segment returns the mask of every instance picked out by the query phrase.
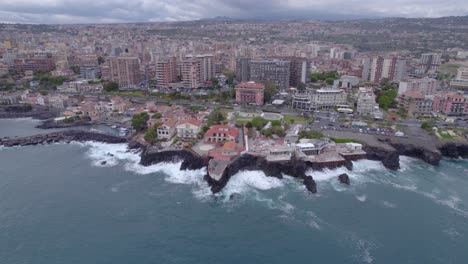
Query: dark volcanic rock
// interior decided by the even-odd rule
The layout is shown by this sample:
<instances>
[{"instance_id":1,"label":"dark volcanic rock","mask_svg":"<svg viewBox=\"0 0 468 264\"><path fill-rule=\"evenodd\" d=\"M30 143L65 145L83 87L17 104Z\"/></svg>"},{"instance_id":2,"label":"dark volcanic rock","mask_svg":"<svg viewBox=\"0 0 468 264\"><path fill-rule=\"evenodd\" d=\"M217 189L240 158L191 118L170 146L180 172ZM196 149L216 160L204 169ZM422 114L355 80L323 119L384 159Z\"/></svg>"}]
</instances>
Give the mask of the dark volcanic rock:
<instances>
[{"instance_id":1,"label":"dark volcanic rock","mask_svg":"<svg viewBox=\"0 0 468 264\"><path fill-rule=\"evenodd\" d=\"M132 141L134 140L128 142L128 148L131 150L139 149L143 149L144 147L145 146L140 143L136 141Z\"/></svg>"},{"instance_id":2,"label":"dark volcanic rock","mask_svg":"<svg viewBox=\"0 0 468 264\"><path fill-rule=\"evenodd\" d=\"M7 147L18 146L22 146L42 144L48 144L58 142L64 142L77 141L81 142L90 141L95 141L107 143L125 143L128 141L124 138L107 134L88 131L70 130L65 131L57 132L46 134L41 134L32 136L17 138L0 140L0 145L3 145Z\"/></svg>"},{"instance_id":3,"label":"dark volcanic rock","mask_svg":"<svg viewBox=\"0 0 468 264\"><path fill-rule=\"evenodd\" d=\"M222 176L217 182L208 175L205 176L205 179L211 187L212 192L216 193L222 190L232 176L243 170L253 171L254 170L262 170L266 176L279 178L283 178L283 174L289 175L296 178L302 179L308 190L315 193L317 190L315 182L311 176L306 176L306 172L309 167L304 161L293 159L287 162L269 162L264 158L248 154L244 154L236 159L227 167Z\"/></svg>"},{"instance_id":4,"label":"dark volcanic rock","mask_svg":"<svg viewBox=\"0 0 468 264\"><path fill-rule=\"evenodd\" d=\"M438 165L442 157L441 153L437 151L432 151L423 147L421 147L409 144L391 144L397 151L398 154L401 155L417 158L422 160L432 165Z\"/></svg>"},{"instance_id":5,"label":"dark volcanic rock","mask_svg":"<svg viewBox=\"0 0 468 264\"><path fill-rule=\"evenodd\" d=\"M350 185L350 180L349 176L345 173L344 173L338 176L338 178L339 182L343 184Z\"/></svg>"},{"instance_id":6,"label":"dark volcanic rock","mask_svg":"<svg viewBox=\"0 0 468 264\"><path fill-rule=\"evenodd\" d=\"M468 157L468 144L450 143L449 143L442 145L439 149L443 156L456 159L457 158L462 158L467 159Z\"/></svg>"},{"instance_id":7,"label":"dark volcanic rock","mask_svg":"<svg viewBox=\"0 0 468 264\"><path fill-rule=\"evenodd\" d=\"M54 119L50 119L46 120L41 124L35 127L37 128L44 129L63 128L73 127L80 126L84 126L91 125L92 123L90 118L84 118L82 119L76 120L72 122L68 123L61 121L55 121Z\"/></svg>"},{"instance_id":8,"label":"dark volcanic rock","mask_svg":"<svg viewBox=\"0 0 468 264\"><path fill-rule=\"evenodd\" d=\"M371 146L364 146L363 149L367 154L367 158L370 160L374 160L381 161L383 165L387 168L391 170L398 170L400 167L399 160L399 156L398 152L389 150L382 148Z\"/></svg>"},{"instance_id":9,"label":"dark volcanic rock","mask_svg":"<svg viewBox=\"0 0 468 264\"><path fill-rule=\"evenodd\" d=\"M25 105L16 105L12 106L0 106L0 118L27 118L29 117L37 119L44 120L57 117L58 115L58 111L44 107L40 106L33 106L33 109L29 111L25 111L21 108Z\"/></svg>"},{"instance_id":10,"label":"dark volcanic rock","mask_svg":"<svg viewBox=\"0 0 468 264\"><path fill-rule=\"evenodd\" d=\"M310 176L306 176L303 182L308 191L312 192L313 193L317 193L317 188L316 183L312 177Z\"/></svg>"},{"instance_id":11,"label":"dark volcanic rock","mask_svg":"<svg viewBox=\"0 0 468 264\"><path fill-rule=\"evenodd\" d=\"M206 166L207 162L204 159L190 151L186 150L177 150L165 151L153 152L149 150L145 150L141 156L140 164L147 166L154 164L157 164L163 162L173 162L182 161L181 170L193 170L200 169Z\"/></svg>"}]
</instances>

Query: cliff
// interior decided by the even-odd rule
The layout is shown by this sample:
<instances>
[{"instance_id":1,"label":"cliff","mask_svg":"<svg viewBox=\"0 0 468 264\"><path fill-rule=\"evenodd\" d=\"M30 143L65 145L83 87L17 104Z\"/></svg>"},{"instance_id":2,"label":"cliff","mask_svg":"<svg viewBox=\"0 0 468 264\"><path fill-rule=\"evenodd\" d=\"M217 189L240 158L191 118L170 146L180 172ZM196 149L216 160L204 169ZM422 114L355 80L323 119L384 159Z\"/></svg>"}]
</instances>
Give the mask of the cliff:
<instances>
[{"instance_id":1,"label":"cliff","mask_svg":"<svg viewBox=\"0 0 468 264\"><path fill-rule=\"evenodd\" d=\"M441 145L439 148L443 156L450 158L459 158L468 159L468 144L456 143L446 143L448 144Z\"/></svg>"},{"instance_id":2,"label":"cliff","mask_svg":"<svg viewBox=\"0 0 468 264\"><path fill-rule=\"evenodd\" d=\"M173 162L182 161L181 170L193 170L200 169L208 165L205 159L190 151L186 150L179 150L157 151L151 150L151 148L147 148L141 155L140 165L148 166L153 164L157 164L163 162Z\"/></svg>"},{"instance_id":3,"label":"cliff","mask_svg":"<svg viewBox=\"0 0 468 264\"><path fill-rule=\"evenodd\" d=\"M279 178L281 179L283 174L285 174L300 179L302 179L304 184L309 191L316 193L317 189L316 184L312 177L305 174L309 166L303 161L295 159L285 162L268 162L264 157L246 154L235 159L232 163L228 165L221 177L217 180L210 176L209 173L204 177L210 186L213 193L219 192L224 188L231 177L241 171L245 170L249 171L260 170L264 172L266 176Z\"/></svg>"}]
</instances>

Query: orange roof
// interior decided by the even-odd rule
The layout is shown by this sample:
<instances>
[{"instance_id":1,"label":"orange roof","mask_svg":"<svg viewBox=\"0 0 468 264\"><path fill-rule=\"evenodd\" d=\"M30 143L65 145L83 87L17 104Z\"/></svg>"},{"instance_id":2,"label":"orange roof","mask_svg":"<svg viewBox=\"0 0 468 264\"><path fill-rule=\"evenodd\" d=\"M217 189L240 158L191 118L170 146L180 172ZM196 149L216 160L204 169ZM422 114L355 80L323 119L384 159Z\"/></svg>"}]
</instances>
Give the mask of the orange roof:
<instances>
[{"instance_id":1,"label":"orange roof","mask_svg":"<svg viewBox=\"0 0 468 264\"><path fill-rule=\"evenodd\" d=\"M225 149L231 150L235 151L236 149L236 143L233 141L229 141L227 142L223 145L224 150Z\"/></svg>"},{"instance_id":2,"label":"orange roof","mask_svg":"<svg viewBox=\"0 0 468 264\"><path fill-rule=\"evenodd\" d=\"M265 87L266 86L262 83L248 82L243 82L239 84L235 87L238 88L251 88L264 89Z\"/></svg>"},{"instance_id":3,"label":"orange roof","mask_svg":"<svg viewBox=\"0 0 468 264\"><path fill-rule=\"evenodd\" d=\"M225 133L232 137L237 138L239 133L238 128L225 125L214 125L210 127L210 129L204 134L209 136L215 133Z\"/></svg>"}]
</instances>

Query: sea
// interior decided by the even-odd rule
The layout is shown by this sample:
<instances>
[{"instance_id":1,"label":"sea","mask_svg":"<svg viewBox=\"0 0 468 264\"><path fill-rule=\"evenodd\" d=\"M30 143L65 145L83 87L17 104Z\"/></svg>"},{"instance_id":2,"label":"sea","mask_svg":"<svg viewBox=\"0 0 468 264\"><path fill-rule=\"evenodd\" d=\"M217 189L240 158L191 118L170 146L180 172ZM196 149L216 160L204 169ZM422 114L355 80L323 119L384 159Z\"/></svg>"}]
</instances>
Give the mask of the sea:
<instances>
[{"instance_id":1,"label":"sea","mask_svg":"<svg viewBox=\"0 0 468 264\"><path fill-rule=\"evenodd\" d=\"M432 166L413 158L401 157L401 169L397 171L386 170L380 162L364 160L354 162L353 172L343 168L331 170L307 172L317 181L318 194L309 193L299 181L287 175L280 179L265 176L261 171L243 171L233 176L221 194L212 195L203 178L206 170L180 171L180 163L165 163L146 167L139 165L139 154L127 151L127 145L87 142L6 148L0 147L0 264L119 264L188 263L194 264L301 263L468 263L468 160L443 160L439 166ZM34 127L39 122L31 119L0 119L0 137L23 136L45 132ZM336 177L343 172L349 173L351 186L340 185Z\"/></svg>"}]
</instances>

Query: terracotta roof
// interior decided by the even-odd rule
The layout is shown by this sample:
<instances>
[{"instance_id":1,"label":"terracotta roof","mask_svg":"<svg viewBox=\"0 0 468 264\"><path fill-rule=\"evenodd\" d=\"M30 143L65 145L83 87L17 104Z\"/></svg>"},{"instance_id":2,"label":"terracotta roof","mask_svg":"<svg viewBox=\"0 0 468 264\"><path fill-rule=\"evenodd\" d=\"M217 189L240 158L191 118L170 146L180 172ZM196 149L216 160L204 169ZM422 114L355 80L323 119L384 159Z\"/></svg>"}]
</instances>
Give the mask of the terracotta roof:
<instances>
[{"instance_id":1,"label":"terracotta roof","mask_svg":"<svg viewBox=\"0 0 468 264\"><path fill-rule=\"evenodd\" d=\"M210 136L214 134L215 133L226 133L226 134L235 138L237 138L239 134L238 128L225 125L214 125L210 127L210 128L205 134L205 135Z\"/></svg>"},{"instance_id":2,"label":"terracotta roof","mask_svg":"<svg viewBox=\"0 0 468 264\"><path fill-rule=\"evenodd\" d=\"M243 82L241 83L237 85L236 84L236 88L251 88L264 89L265 87L265 85L261 83L249 82Z\"/></svg>"}]
</instances>

